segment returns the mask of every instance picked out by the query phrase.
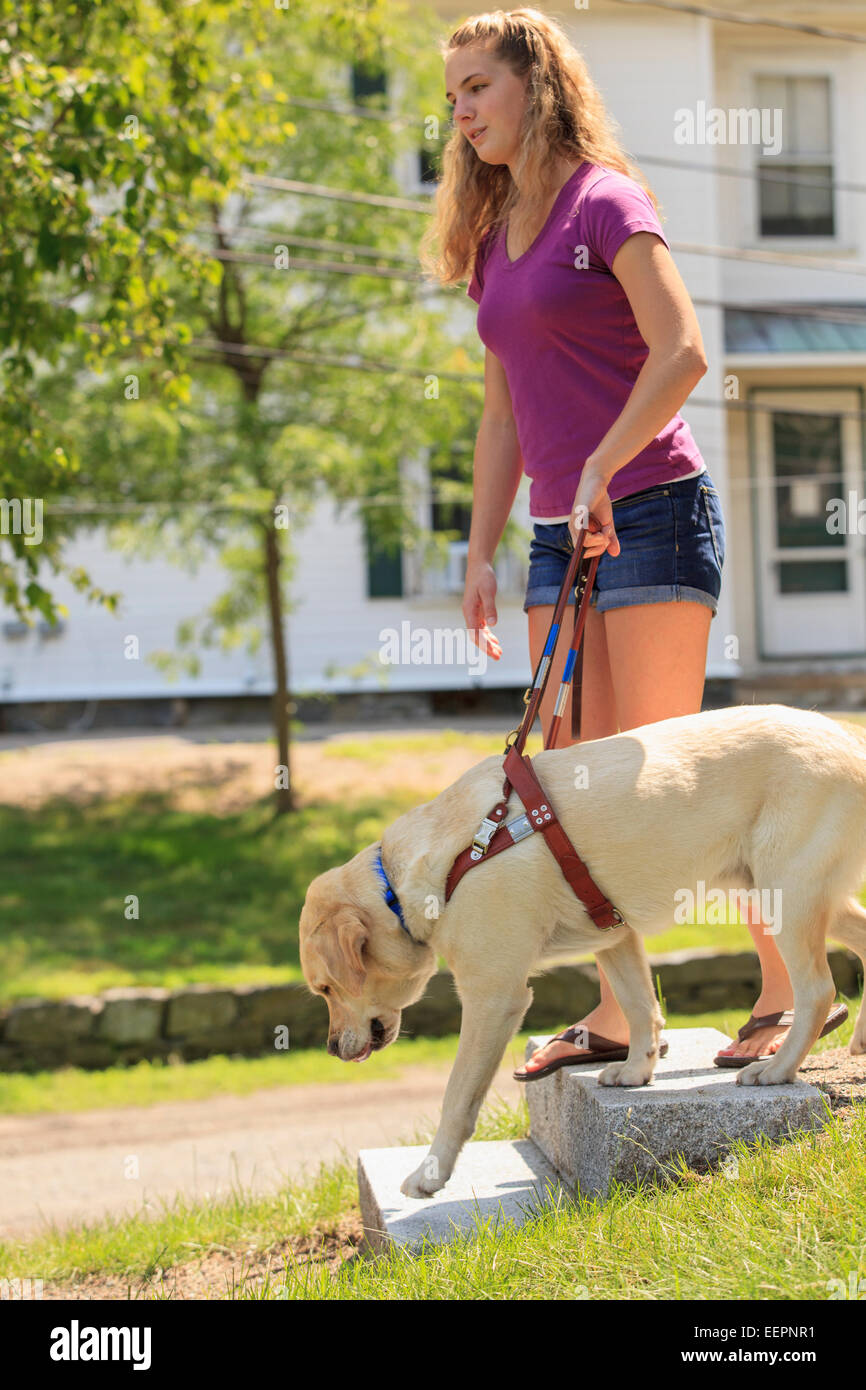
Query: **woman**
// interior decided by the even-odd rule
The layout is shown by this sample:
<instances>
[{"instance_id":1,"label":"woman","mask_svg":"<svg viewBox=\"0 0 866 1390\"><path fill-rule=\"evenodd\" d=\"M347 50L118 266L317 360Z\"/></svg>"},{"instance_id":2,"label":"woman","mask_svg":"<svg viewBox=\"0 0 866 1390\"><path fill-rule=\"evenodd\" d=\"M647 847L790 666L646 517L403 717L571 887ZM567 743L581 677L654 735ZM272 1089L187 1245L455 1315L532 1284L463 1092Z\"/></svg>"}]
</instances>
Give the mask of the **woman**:
<instances>
[{"instance_id":1,"label":"woman","mask_svg":"<svg viewBox=\"0 0 866 1390\"><path fill-rule=\"evenodd\" d=\"M422 261L442 284L458 283L473 266L468 293L479 305L478 330L486 348L484 408L475 451L473 508L463 609L466 625L489 655L499 660L493 560L524 469L531 478L530 513L534 526L526 601L531 668L535 670L581 519L588 509L602 525L587 541L586 553L601 555L585 629L580 739L590 740L701 709L709 631L720 591L725 535L719 499L687 423L676 413L707 368L698 321L662 231L654 197L622 149L583 60L558 24L536 10L523 8L474 16L459 27L444 47L446 99L453 105L454 133L445 150L434 221L421 243ZM776 1052L789 1021L776 1019L794 1003L790 981L776 945L756 917L748 923L762 964L763 986L749 1023L717 1059L719 1065L741 1065ZM601 1001L590 1013L534 1054L515 1078L528 1081L628 1043L628 1025L599 964ZM562 640L541 711L542 727L549 725L567 647ZM570 702L564 712L557 747L570 743Z\"/></svg>"}]
</instances>

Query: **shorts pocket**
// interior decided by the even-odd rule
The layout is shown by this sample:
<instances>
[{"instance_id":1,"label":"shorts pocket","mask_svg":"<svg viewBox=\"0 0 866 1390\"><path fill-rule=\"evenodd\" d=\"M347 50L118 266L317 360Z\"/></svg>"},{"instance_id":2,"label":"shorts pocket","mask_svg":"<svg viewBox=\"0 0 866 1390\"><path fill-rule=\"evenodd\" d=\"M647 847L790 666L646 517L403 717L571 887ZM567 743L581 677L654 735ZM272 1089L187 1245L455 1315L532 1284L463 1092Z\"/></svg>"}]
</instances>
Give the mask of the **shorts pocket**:
<instances>
[{"instance_id":1,"label":"shorts pocket","mask_svg":"<svg viewBox=\"0 0 866 1390\"><path fill-rule=\"evenodd\" d=\"M705 512L716 558L720 571L723 566L725 553L725 535L719 496L715 489L702 484L701 489ZM716 520L713 519L713 510L716 514Z\"/></svg>"}]
</instances>

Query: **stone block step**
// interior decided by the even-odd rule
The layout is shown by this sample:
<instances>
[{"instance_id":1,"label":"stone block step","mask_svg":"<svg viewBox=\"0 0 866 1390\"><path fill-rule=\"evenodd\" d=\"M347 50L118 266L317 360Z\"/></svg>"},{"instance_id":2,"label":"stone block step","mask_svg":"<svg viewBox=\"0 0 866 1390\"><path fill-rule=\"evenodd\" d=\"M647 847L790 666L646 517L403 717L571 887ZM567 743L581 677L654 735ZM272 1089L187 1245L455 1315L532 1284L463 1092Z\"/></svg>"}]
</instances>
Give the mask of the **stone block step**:
<instances>
[{"instance_id":1,"label":"stone block step","mask_svg":"<svg viewBox=\"0 0 866 1390\"><path fill-rule=\"evenodd\" d=\"M772 1139L784 1138L799 1129L818 1129L827 1121L827 1111L821 1092L804 1081L767 1087L737 1085L737 1070L717 1068L712 1062L717 1051L731 1041L714 1028L665 1030L670 1052L659 1062L651 1085L640 1087L600 1087L598 1077L605 1064L569 1066L526 1086L532 1139L562 1177L586 1195L607 1197L613 1181L630 1184L642 1178L663 1181L671 1172L671 1158L681 1152L689 1166L703 1172L721 1165L736 1139L753 1141L762 1133ZM548 1035L528 1039L526 1058L551 1039Z\"/></svg>"},{"instance_id":2,"label":"stone block step","mask_svg":"<svg viewBox=\"0 0 866 1390\"><path fill-rule=\"evenodd\" d=\"M384 1250L391 1244L416 1250L423 1242L440 1243L477 1229L479 1218L493 1223L509 1220L518 1226L548 1200L560 1199L564 1192L555 1170L531 1140L471 1142L460 1153L451 1178L441 1191L424 1199L404 1197L399 1188L404 1179L422 1163L429 1146L406 1146L359 1150L358 1175L361 1211L368 1244L375 1250Z\"/></svg>"}]
</instances>

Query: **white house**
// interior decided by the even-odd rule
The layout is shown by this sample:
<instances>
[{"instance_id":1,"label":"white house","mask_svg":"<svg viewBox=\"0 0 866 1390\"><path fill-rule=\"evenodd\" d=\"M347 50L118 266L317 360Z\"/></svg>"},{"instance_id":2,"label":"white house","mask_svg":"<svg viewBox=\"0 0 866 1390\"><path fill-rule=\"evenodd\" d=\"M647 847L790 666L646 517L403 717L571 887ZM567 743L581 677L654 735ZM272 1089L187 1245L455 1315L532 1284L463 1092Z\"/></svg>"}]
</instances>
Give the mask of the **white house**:
<instances>
[{"instance_id":1,"label":"white house","mask_svg":"<svg viewBox=\"0 0 866 1390\"><path fill-rule=\"evenodd\" d=\"M710 368L683 409L719 490L726 518L727 552L720 610L712 627L707 676L733 680L732 692L786 685L804 674L866 687L866 602L864 438L866 415L866 87L866 48L860 43L774 27L747 26L675 9L593 0L585 7L553 11L583 51L628 149L660 200L667 237L698 312ZM287 623L294 691L419 690L525 685L529 674L523 594L525 559L500 555L499 633L503 659L474 669L454 644L451 658L412 661L405 634L461 629L463 545L455 543L446 570L426 573L409 552L395 562L370 553L361 522L337 520L325 501L298 540L300 577ZM123 590L122 613L114 618L66 592L70 614L62 633L22 632L8 622L0 633L0 677L6 702L160 696L271 693L266 643L257 658L204 652L201 675L171 683L144 659L129 660L122 643L130 632L141 635L140 652L172 645L177 620L197 613L224 582L214 565L191 578L164 561L128 562L91 538L79 556L103 588ZM860 6L827 0L820 10L761 0L762 16L866 35L866 11ZM395 171L407 197L429 197L423 152ZM402 635L404 660L382 667L383 636L387 629ZM439 3L445 33L472 11ZM476 309L468 299L453 311L470 330ZM526 479L514 512L527 526ZM483 368L483 346L477 338L477 371ZM405 461L408 472L424 468L418 459Z\"/></svg>"}]
</instances>

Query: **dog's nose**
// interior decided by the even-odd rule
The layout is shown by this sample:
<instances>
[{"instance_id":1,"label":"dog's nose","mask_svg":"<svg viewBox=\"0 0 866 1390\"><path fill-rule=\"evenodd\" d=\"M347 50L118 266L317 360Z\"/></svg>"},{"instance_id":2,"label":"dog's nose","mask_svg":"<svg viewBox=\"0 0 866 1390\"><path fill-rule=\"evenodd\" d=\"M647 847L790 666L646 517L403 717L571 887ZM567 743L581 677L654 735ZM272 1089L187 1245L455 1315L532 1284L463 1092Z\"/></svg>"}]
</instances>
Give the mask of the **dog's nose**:
<instances>
[{"instance_id":1,"label":"dog's nose","mask_svg":"<svg viewBox=\"0 0 866 1390\"><path fill-rule=\"evenodd\" d=\"M339 1052L339 1039L333 1036L328 1038L327 1047L328 1055L337 1056Z\"/></svg>"}]
</instances>

